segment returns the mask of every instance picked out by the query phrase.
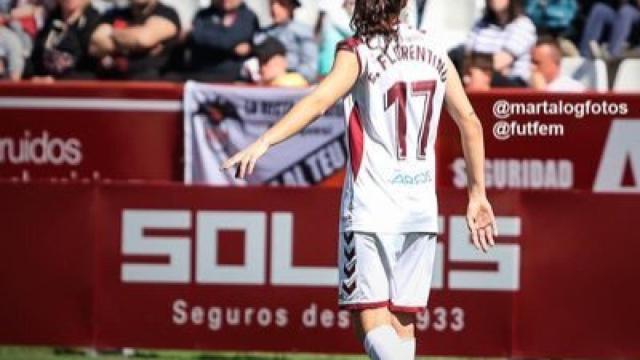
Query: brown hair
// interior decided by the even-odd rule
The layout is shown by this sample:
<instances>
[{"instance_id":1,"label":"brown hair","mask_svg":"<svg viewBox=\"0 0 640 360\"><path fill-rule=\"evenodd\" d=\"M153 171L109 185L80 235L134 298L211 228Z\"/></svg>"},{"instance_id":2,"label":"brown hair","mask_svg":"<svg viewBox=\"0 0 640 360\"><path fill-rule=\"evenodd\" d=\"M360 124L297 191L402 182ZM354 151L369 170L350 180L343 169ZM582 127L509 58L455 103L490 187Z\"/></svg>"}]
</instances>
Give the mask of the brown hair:
<instances>
[{"instance_id":1,"label":"brown hair","mask_svg":"<svg viewBox=\"0 0 640 360\"><path fill-rule=\"evenodd\" d=\"M544 46L551 46L553 53L553 59L556 64L560 64L563 56L563 52L562 48L558 39L548 35L543 36L539 37L536 43L535 47Z\"/></svg>"},{"instance_id":2,"label":"brown hair","mask_svg":"<svg viewBox=\"0 0 640 360\"><path fill-rule=\"evenodd\" d=\"M367 41L377 35L383 36L387 45L393 40L397 39L397 28L401 11L405 6L408 0L356 0L351 26L355 29L355 33L356 37L363 38Z\"/></svg>"},{"instance_id":3,"label":"brown hair","mask_svg":"<svg viewBox=\"0 0 640 360\"><path fill-rule=\"evenodd\" d=\"M472 68L477 68L483 71L488 72L493 72L493 56L490 54L473 52L465 56L464 65L464 73L466 74Z\"/></svg>"},{"instance_id":4,"label":"brown hair","mask_svg":"<svg viewBox=\"0 0 640 360\"><path fill-rule=\"evenodd\" d=\"M507 11L508 13L508 19L507 24L513 21L520 16L524 14L524 10L523 5L521 0L509 0L509 3ZM486 0L485 3L486 3L484 15L485 20L491 23L498 24L498 19L497 14L493 11L492 11L490 7L489 0Z\"/></svg>"}]
</instances>

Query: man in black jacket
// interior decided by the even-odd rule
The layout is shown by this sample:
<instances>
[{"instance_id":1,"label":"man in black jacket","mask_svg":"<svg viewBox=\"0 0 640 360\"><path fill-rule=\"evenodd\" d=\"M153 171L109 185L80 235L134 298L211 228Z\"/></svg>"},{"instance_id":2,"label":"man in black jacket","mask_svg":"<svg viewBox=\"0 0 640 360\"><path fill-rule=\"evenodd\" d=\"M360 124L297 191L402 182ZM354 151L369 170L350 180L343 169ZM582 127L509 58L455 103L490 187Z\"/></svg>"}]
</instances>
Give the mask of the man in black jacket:
<instances>
[{"instance_id":1,"label":"man in black jacket","mask_svg":"<svg viewBox=\"0 0 640 360\"><path fill-rule=\"evenodd\" d=\"M43 29L38 34L34 44L34 48L31 58L31 63L34 77L43 80L89 78L95 77L95 61L88 53L91 36L98 25L100 15L91 5L90 0L58 0L58 5L47 20Z\"/></svg>"},{"instance_id":2,"label":"man in black jacket","mask_svg":"<svg viewBox=\"0 0 640 360\"><path fill-rule=\"evenodd\" d=\"M176 45L180 29L180 20L174 9L163 4L158 0L131 0L128 8L115 8L105 14L100 20L100 24L92 35L89 50L91 55L98 59L99 75L106 78L128 80L158 80L162 71L168 62L172 48Z\"/></svg>"},{"instance_id":3,"label":"man in black jacket","mask_svg":"<svg viewBox=\"0 0 640 360\"><path fill-rule=\"evenodd\" d=\"M191 56L191 72L188 77L195 80L213 82L232 82L238 80L243 63L251 53L251 41L259 27L256 15L246 6L242 0L213 0L210 7L201 11L196 15L190 40Z\"/></svg>"}]
</instances>

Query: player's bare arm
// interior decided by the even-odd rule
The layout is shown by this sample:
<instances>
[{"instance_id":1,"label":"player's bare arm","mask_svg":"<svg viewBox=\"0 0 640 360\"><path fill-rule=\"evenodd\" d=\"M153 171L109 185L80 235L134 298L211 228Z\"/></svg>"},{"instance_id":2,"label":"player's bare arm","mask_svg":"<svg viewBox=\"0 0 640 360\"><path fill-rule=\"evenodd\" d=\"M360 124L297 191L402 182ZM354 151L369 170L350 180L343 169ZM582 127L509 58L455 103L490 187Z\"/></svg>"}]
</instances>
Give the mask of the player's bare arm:
<instances>
[{"instance_id":1,"label":"player's bare arm","mask_svg":"<svg viewBox=\"0 0 640 360\"><path fill-rule=\"evenodd\" d=\"M472 235L473 242L478 250L487 252L490 246L495 245L493 237L497 235L497 229L492 208L486 196L484 177L484 150L482 126L464 90L458 74L452 62L448 59L448 75L445 99L448 111L456 123L460 131L468 178L469 203L467 211L467 222Z\"/></svg>"},{"instance_id":2,"label":"player's bare arm","mask_svg":"<svg viewBox=\"0 0 640 360\"><path fill-rule=\"evenodd\" d=\"M359 65L356 54L346 51L339 51L333 68L326 78L319 84L315 90L301 100L277 123L252 144L227 160L223 166L225 170L238 165L237 177L243 178L253 172L256 162L270 147L283 141L294 135L322 115L352 88L356 81L359 73Z\"/></svg>"}]
</instances>

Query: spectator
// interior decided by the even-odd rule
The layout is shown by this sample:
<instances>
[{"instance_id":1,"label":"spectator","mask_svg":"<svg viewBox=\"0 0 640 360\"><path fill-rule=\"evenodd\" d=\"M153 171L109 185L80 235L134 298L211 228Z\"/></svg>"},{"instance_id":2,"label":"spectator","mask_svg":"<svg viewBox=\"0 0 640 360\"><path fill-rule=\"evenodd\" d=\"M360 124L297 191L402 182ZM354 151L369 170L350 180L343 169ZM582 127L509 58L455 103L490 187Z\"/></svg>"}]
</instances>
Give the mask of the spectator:
<instances>
[{"instance_id":1,"label":"spectator","mask_svg":"<svg viewBox=\"0 0 640 360\"><path fill-rule=\"evenodd\" d=\"M92 33L98 25L99 14L91 5L90 0L58 0L58 7L54 10L37 37L34 46L34 50L31 58L35 79L51 80L55 78L91 78L95 70L95 61L88 53Z\"/></svg>"},{"instance_id":2,"label":"spectator","mask_svg":"<svg viewBox=\"0 0 640 360\"><path fill-rule=\"evenodd\" d=\"M538 35L541 36L550 35L555 37L562 51L565 56L579 56L579 52L574 42L569 39L574 35L574 21L578 14L578 5L576 0L528 0L526 8L526 12L536 26Z\"/></svg>"},{"instance_id":3,"label":"spectator","mask_svg":"<svg viewBox=\"0 0 640 360\"><path fill-rule=\"evenodd\" d=\"M10 0L0 0L0 60L3 70L0 74L0 77L6 77L15 81L20 80L23 74L25 68L26 60L30 55L33 44L32 36L34 36L44 16L46 1Z\"/></svg>"},{"instance_id":4,"label":"spectator","mask_svg":"<svg viewBox=\"0 0 640 360\"><path fill-rule=\"evenodd\" d=\"M307 81L311 83L316 79L318 67L318 47L315 41L312 28L293 19L294 11L301 5L299 0L270 0L271 15L274 23L273 25L263 30L261 36L273 36L282 42L285 46L287 50L287 59L290 71L294 71L304 76ZM260 42L262 38L258 37L256 43Z\"/></svg>"},{"instance_id":5,"label":"spectator","mask_svg":"<svg viewBox=\"0 0 640 360\"><path fill-rule=\"evenodd\" d=\"M158 79L163 68L167 64L172 47L176 44L180 29L180 23L177 13L171 8L164 5L157 0L131 0L129 7L110 10L100 20L100 24L92 35L89 50L92 55L98 59L99 76L103 77L119 79L151 80Z\"/></svg>"},{"instance_id":6,"label":"spectator","mask_svg":"<svg viewBox=\"0 0 640 360\"><path fill-rule=\"evenodd\" d=\"M25 47L27 53L30 54L34 39L37 33L42 27L47 15L56 5L56 0L0 0L0 8L7 8L8 3L10 11L4 14L5 18L9 20L8 24L20 37ZM0 12L5 12L1 10Z\"/></svg>"},{"instance_id":7,"label":"spectator","mask_svg":"<svg viewBox=\"0 0 640 360\"><path fill-rule=\"evenodd\" d=\"M491 89L491 84L493 72L493 60L491 55L474 53L474 54L469 55L465 61L465 67L463 80L466 91L487 91Z\"/></svg>"},{"instance_id":8,"label":"spectator","mask_svg":"<svg viewBox=\"0 0 640 360\"><path fill-rule=\"evenodd\" d=\"M532 51L532 72L530 86L534 89L555 92L582 92L586 90L585 86L578 81L570 77L561 74L561 69L562 51L558 42L553 37L541 37Z\"/></svg>"},{"instance_id":9,"label":"spectator","mask_svg":"<svg viewBox=\"0 0 640 360\"><path fill-rule=\"evenodd\" d=\"M539 34L544 35L562 36L567 34L577 13L578 4L576 0L527 0L526 12L535 25Z\"/></svg>"},{"instance_id":10,"label":"spectator","mask_svg":"<svg viewBox=\"0 0 640 360\"><path fill-rule=\"evenodd\" d=\"M486 7L484 16L475 24L465 45L467 53L473 52L491 54L493 58L493 69L492 86L526 87L530 76L531 64L530 52L536 41L536 30L531 20L524 15L520 0L486 0Z\"/></svg>"},{"instance_id":11,"label":"spectator","mask_svg":"<svg viewBox=\"0 0 640 360\"><path fill-rule=\"evenodd\" d=\"M194 18L196 13L200 8L202 0L162 0L163 4L167 5L174 9L179 16L181 23L181 28L183 35L188 34L192 31L192 27Z\"/></svg>"},{"instance_id":12,"label":"spectator","mask_svg":"<svg viewBox=\"0 0 640 360\"><path fill-rule=\"evenodd\" d=\"M242 0L214 0L209 8L201 11L196 15L191 38L191 71L190 78L202 81L219 82L232 82L240 79L240 73L243 64L252 51L251 46L252 39L259 27L256 15L246 6Z\"/></svg>"},{"instance_id":13,"label":"spectator","mask_svg":"<svg viewBox=\"0 0 640 360\"><path fill-rule=\"evenodd\" d=\"M25 53L23 45L18 35L11 30L10 28L0 25L0 79L7 78L13 81L19 81L22 77L25 66Z\"/></svg>"},{"instance_id":14,"label":"spectator","mask_svg":"<svg viewBox=\"0 0 640 360\"><path fill-rule=\"evenodd\" d=\"M607 57L619 58L623 55L623 51L632 31L633 26L640 23L640 0L630 0L630 2L621 0L617 10L613 5L602 3L596 3L591 9L585 25L580 43L580 53L587 58L597 57L609 58ZM601 50L599 44L602 39L607 43L604 54ZM605 30L607 26L609 29L608 35L604 40Z\"/></svg>"},{"instance_id":15,"label":"spectator","mask_svg":"<svg viewBox=\"0 0 640 360\"><path fill-rule=\"evenodd\" d=\"M278 39L269 37L254 48L254 53L258 60L260 65L260 84L268 86L291 87L306 87L308 84L305 78L299 74L294 72L287 72L288 67L285 47Z\"/></svg>"},{"instance_id":16,"label":"spectator","mask_svg":"<svg viewBox=\"0 0 640 360\"><path fill-rule=\"evenodd\" d=\"M318 3L320 11L319 21L321 37L320 35L319 57L318 70L319 74L323 76L329 73L332 67L335 56L335 50L338 43L343 40L353 35L353 31L350 25L351 18L355 4L355 0L323 0Z\"/></svg>"}]
</instances>

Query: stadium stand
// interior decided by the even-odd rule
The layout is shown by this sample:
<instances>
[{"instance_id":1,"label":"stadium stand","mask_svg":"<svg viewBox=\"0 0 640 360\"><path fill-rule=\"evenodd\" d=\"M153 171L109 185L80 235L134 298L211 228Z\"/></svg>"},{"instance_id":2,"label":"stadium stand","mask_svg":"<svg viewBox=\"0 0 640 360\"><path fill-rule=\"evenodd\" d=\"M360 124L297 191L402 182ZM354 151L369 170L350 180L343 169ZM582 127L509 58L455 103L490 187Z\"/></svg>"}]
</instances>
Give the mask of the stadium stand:
<instances>
[{"instance_id":1,"label":"stadium stand","mask_svg":"<svg viewBox=\"0 0 640 360\"><path fill-rule=\"evenodd\" d=\"M620 63L615 79L612 90L618 92L636 91L640 91L640 78L638 75L640 72L640 59L625 59Z\"/></svg>"},{"instance_id":2,"label":"stadium stand","mask_svg":"<svg viewBox=\"0 0 640 360\"><path fill-rule=\"evenodd\" d=\"M437 34L447 48L455 50L457 46L467 42L472 26L481 18L487 2L483 0L430 0L425 3L419 0L410 0L408 8L417 9L415 15L406 19L413 20L415 26ZM159 0L174 9L180 18L181 32L170 55L170 61L159 70L158 80L181 81L187 79L196 80L189 71L194 56L189 47L195 12L211 6L213 0ZM593 62L580 58L567 59L563 63L563 72L579 80L590 88L602 92L610 90L617 91L625 91L638 88L635 76L614 76L619 63L625 61L633 53L625 53L625 57L612 59L605 56ZM26 64L22 70L11 73L11 60L16 58L0 40L0 79L41 81L35 68L37 62L33 53L24 56ZM315 38L318 43L322 43L322 35L319 29L319 12L317 0L300 0L303 5L294 12L296 21L316 29ZM568 48L575 49L583 28L581 22L591 6L583 4L576 11L576 19L566 31L572 36L559 38L566 56L575 55ZM272 25L270 2L266 0L243 0L256 15L262 30ZM99 13L104 14L109 8L126 6L129 0L91 0L91 4ZM44 10L35 24L44 24L51 11L54 0L42 0ZM462 48L459 55L450 53L459 71L462 72L464 55ZM633 75L636 68L632 63L625 63L619 71L629 71ZM0 29L4 31L5 40L13 32L0 22ZM46 81L51 81L70 78L68 76L49 76ZM86 78L95 78L98 71L88 71ZM248 81L249 77L243 76L241 81ZM534 1L523 1L524 6ZM32 33L30 38L35 38L37 33ZM525 76L522 82L529 83ZM538 32L542 30L538 24ZM530 84L518 84L522 86Z\"/></svg>"},{"instance_id":3,"label":"stadium stand","mask_svg":"<svg viewBox=\"0 0 640 360\"><path fill-rule=\"evenodd\" d=\"M563 58L561 65L561 71L563 75L569 76L583 83L588 88L600 92L604 92L608 91L608 76L606 64L601 59L591 60L578 57Z\"/></svg>"},{"instance_id":4,"label":"stadium stand","mask_svg":"<svg viewBox=\"0 0 640 360\"><path fill-rule=\"evenodd\" d=\"M421 26L421 28L425 28L444 35L445 47L451 48L465 42L470 31L475 22L481 15L484 8L485 1L476 1L472 7L468 5L473 1L465 0L431 0L427 4Z\"/></svg>"}]
</instances>

